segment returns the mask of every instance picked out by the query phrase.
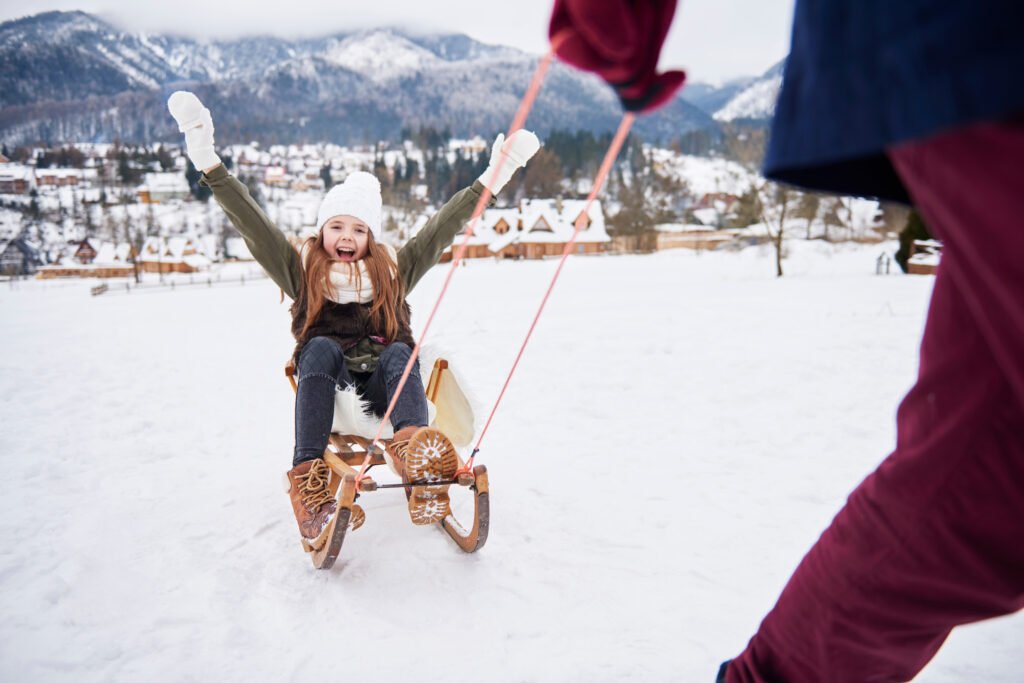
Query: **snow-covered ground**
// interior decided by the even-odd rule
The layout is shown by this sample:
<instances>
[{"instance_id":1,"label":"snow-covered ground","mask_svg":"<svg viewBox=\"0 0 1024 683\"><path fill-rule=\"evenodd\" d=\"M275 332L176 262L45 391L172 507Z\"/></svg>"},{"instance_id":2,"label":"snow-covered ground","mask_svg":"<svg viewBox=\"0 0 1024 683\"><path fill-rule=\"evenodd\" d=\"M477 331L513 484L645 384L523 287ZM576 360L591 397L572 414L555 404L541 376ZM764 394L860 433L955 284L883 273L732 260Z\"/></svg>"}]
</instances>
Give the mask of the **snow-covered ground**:
<instances>
[{"instance_id":1,"label":"snow-covered ground","mask_svg":"<svg viewBox=\"0 0 1024 683\"><path fill-rule=\"evenodd\" d=\"M412 527L399 492L364 495L368 523L347 539L340 562L331 572L316 572L302 551L280 479L292 456L292 395L281 369L291 350L287 308L271 282L90 298L87 283L0 283L0 464L0 681L267 680L438 681L712 681L720 661L740 652L796 564L858 481L886 455L894 439L894 407L911 383L931 278L873 275L879 248L797 243L777 280L770 250L571 259L479 455L491 472L492 520L489 544L477 555L465 556L438 529ZM448 356L484 409L493 401L555 264L472 262L457 273L427 346ZM1019 615L958 630L918 680L931 683L1019 681L1024 618ZM413 292L414 320L422 324L447 270L440 266Z\"/></svg>"}]
</instances>

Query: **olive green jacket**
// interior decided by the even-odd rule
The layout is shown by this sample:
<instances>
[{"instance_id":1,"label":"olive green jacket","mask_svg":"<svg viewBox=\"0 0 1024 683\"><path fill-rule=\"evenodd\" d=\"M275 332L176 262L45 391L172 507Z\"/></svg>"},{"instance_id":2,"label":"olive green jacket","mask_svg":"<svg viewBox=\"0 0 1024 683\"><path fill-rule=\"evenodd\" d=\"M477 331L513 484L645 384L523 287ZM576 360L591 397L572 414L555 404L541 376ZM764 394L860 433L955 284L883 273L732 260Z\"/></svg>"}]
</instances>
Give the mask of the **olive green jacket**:
<instances>
[{"instance_id":1,"label":"olive green jacket","mask_svg":"<svg viewBox=\"0 0 1024 683\"><path fill-rule=\"evenodd\" d=\"M203 176L202 182L212 189L214 197L245 241L254 258L286 295L294 301L298 298L302 281L303 267L299 254L251 197L245 185L233 176L221 165ZM419 232L398 251L398 267L408 294L431 267L438 263L444 250L449 247L470 217L485 187L478 180L473 185L458 192L433 215ZM372 371L384 346L367 338L345 352L349 368L358 372Z\"/></svg>"}]
</instances>

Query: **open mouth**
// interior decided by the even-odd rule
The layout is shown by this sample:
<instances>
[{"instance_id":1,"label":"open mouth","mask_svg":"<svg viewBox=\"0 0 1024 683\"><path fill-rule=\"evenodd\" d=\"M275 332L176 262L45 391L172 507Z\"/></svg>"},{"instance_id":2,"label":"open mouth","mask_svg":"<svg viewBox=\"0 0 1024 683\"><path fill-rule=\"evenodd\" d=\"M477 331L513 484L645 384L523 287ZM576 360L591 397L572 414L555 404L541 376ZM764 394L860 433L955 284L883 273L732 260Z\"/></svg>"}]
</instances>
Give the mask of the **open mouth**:
<instances>
[{"instance_id":1,"label":"open mouth","mask_svg":"<svg viewBox=\"0 0 1024 683\"><path fill-rule=\"evenodd\" d=\"M339 247L336 249L336 253L338 260L346 261L350 261L354 259L355 254L355 250L343 247Z\"/></svg>"}]
</instances>

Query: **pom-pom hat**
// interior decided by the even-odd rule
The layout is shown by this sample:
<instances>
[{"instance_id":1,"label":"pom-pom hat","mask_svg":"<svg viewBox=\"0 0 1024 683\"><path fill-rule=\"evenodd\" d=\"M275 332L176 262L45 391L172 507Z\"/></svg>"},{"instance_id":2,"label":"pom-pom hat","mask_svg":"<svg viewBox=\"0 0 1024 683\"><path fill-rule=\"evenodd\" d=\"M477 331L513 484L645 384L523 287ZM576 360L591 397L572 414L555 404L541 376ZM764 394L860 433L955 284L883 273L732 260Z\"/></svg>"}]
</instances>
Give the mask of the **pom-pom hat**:
<instances>
[{"instance_id":1,"label":"pom-pom hat","mask_svg":"<svg viewBox=\"0 0 1024 683\"><path fill-rule=\"evenodd\" d=\"M332 188L327 194L320 205L317 216L317 227L320 231L332 217L343 215L353 216L366 224L376 238L380 235L382 207L382 200L379 180L372 174L362 171L350 173L344 182Z\"/></svg>"}]
</instances>

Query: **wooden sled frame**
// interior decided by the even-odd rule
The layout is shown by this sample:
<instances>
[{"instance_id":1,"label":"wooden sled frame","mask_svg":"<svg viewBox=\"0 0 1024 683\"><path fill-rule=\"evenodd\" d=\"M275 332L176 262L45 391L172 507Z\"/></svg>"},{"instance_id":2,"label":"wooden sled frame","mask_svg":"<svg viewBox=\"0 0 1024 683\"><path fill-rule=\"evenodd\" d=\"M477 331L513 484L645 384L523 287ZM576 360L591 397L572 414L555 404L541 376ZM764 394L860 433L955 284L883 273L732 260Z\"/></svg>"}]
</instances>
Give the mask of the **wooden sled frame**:
<instances>
[{"instance_id":1,"label":"wooden sled frame","mask_svg":"<svg viewBox=\"0 0 1024 683\"><path fill-rule=\"evenodd\" d=\"M353 512L353 505L360 494L378 490L378 484L370 477L364 477L356 491L356 477L368 451L373 451L368 470L386 463L379 448L374 448L369 439L355 435L331 433L324 457L325 463L341 481L336 497L337 511L324 532L315 540L302 539L303 550L309 553L316 569L330 569L339 555ZM487 471L485 465L476 465L470 475L460 476L458 484L469 487L474 496L474 514L472 527L466 529L451 512L438 523L463 552L472 553L483 547L487 540L489 528L489 491ZM425 392L427 398L438 407L434 425L444 425L451 416L446 413L446 390L458 389L446 360L438 359L434 364ZM297 391L294 362L290 361L284 369L293 390ZM388 447L391 439L382 439L377 441ZM410 495L410 487L404 486L406 495ZM459 469L465 466L460 456ZM458 396L465 400L458 390Z\"/></svg>"}]
</instances>

